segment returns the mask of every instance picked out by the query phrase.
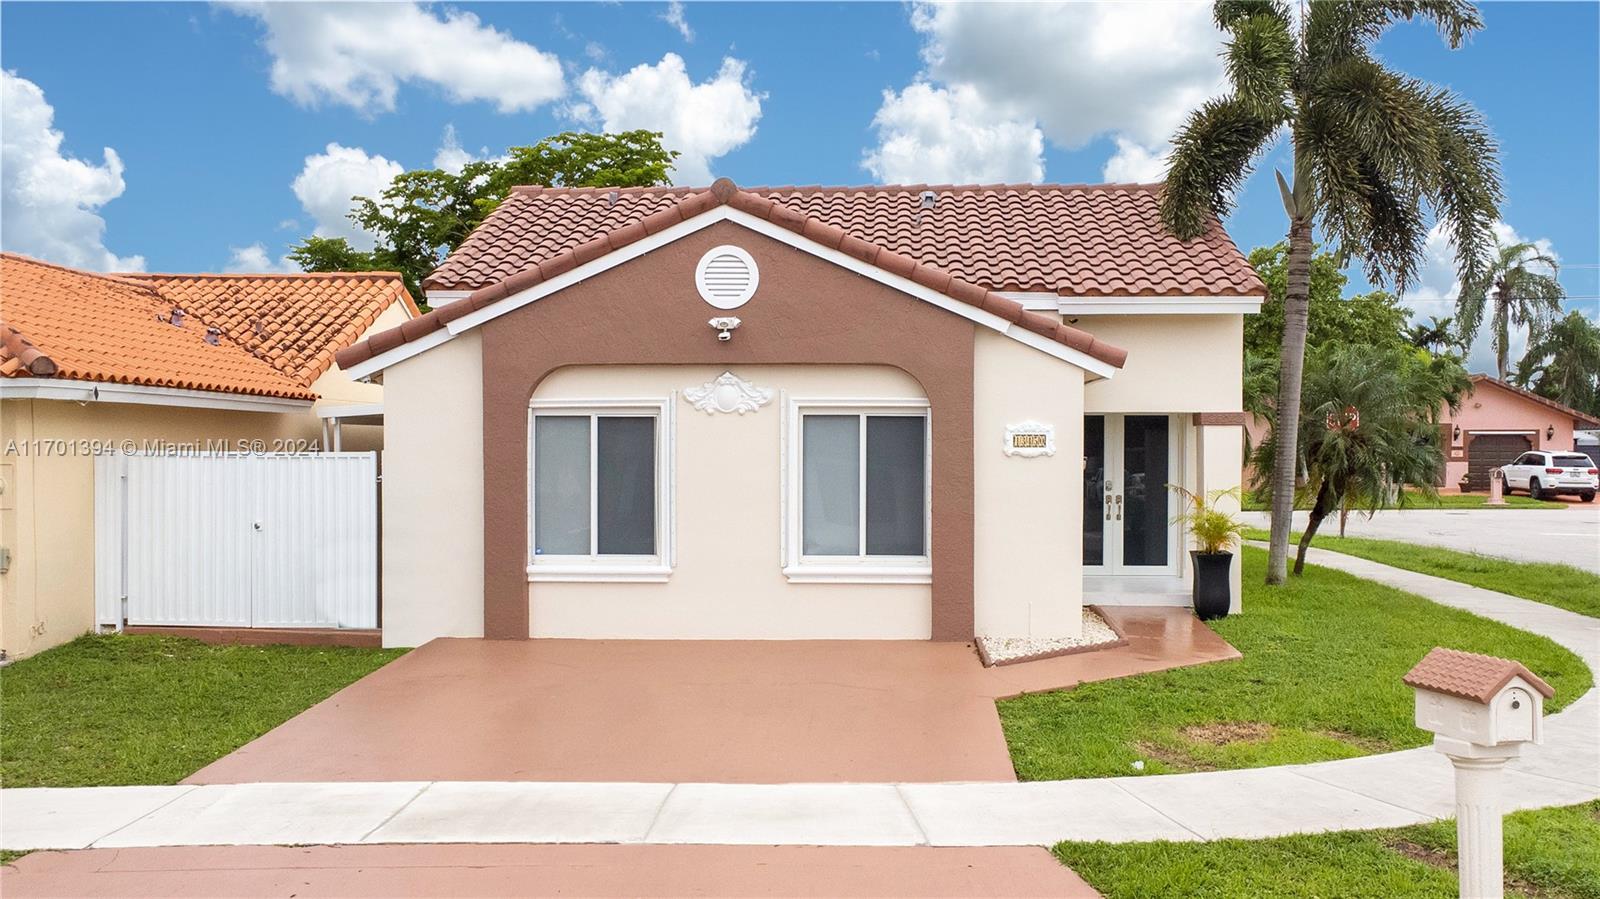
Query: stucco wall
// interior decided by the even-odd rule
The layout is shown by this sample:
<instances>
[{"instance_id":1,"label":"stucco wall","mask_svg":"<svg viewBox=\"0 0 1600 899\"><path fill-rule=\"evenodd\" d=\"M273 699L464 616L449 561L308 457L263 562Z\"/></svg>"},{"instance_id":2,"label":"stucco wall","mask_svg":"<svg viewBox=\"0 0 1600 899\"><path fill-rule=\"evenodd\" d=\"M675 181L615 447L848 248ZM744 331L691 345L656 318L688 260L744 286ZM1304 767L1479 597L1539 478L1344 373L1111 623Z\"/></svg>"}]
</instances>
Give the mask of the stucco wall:
<instances>
[{"instance_id":1,"label":"stucco wall","mask_svg":"<svg viewBox=\"0 0 1600 899\"><path fill-rule=\"evenodd\" d=\"M42 454L36 441L160 441L183 442L279 438L318 439L317 421L308 413L288 414L195 409L151 405L8 399L0 402L0 472L5 487L0 496L0 544L12 549L10 572L0 576L0 648L16 659L67 641L91 629L94 621L94 469L92 456L58 445Z\"/></svg>"},{"instance_id":2,"label":"stucco wall","mask_svg":"<svg viewBox=\"0 0 1600 899\"><path fill-rule=\"evenodd\" d=\"M470 332L446 344L396 365L384 371L385 447L382 456L382 572L383 638L385 646L416 646L438 636L483 636L483 533L482 350L479 332Z\"/></svg>"},{"instance_id":3,"label":"stucco wall","mask_svg":"<svg viewBox=\"0 0 1600 899\"><path fill-rule=\"evenodd\" d=\"M1474 387L1473 393L1464 399L1460 409L1453 413L1446 409L1447 417L1445 424L1452 439L1447 455L1445 487L1456 487L1467 472L1469 463L1466 445L1470 433L1476 431L1527 431L1534 450L1570 450L1574 448L1573 418L1550 407L1488 382L1478 382ZM1554 426L1553 438L1546 438L1546 429ZM1462 431L1460 438L1453 437L1456 426Z\"/></svg>"},{"instance_id":4,"label":"stucco wall","mask_svg":"<svg viewBox=\"0 0 1600 899\"><path fill-rule=\"evenodd\" d=\"M1086 384L1085 407L1088 412L1155 413L1207 411L1229 412L1241 409L1243 316L1239 314L1218 315L1088 315L1078 318L1073 325L1130 352L1124 368L1114 378Z\"/></svg>"},{"instance_id":5,"label":"stucco wall","mask_svg":"<svg viewBox=\"0 0 1600 899\"><path fill-rule=\"evenodd\" d=\"M975 344L974 398L975 510L975 622L977 634L993 636L1077 636L1081 630L1084 372L992 332L980 331ZM1002 449L1006 427L1030 421L1054 426L1056 449L1054 456L1007 456Z\"/></svg>"},{"instance_id":6,"label":"stucco wall","mask_svg":"<svg viewBox=\"0 0 1600 899\"><path fill-rule=\"evenodd\" d=\"M1242 426L1225 426L1201 426L1193 427L1197 472L1197 478L1185 473L1186 486L1191 490L1209 496L1212 492L1233 490L1240 487L1243 462ZM1230 576L1233 601L1232 611L1241 611L1242 581L1240 566L1240 550L1236 548ZM1236 515L1240 509L1240 494L1217 498L1217 507ZM1180 560L1188 576L1193 577L1186 551L1194 548L1193 541L1184 533L1183 544L1186 555Z\"/></svg>"},{"instance_id":7,"label":"stucco wall","mask_svg":"<svg viewBox=\"0 0 1600 899\"><path fill-rule=\"evenodd\" d=\"M529 591L531 636L583 638L927 639L932 631L930 585L790 583L781 570L780 540L783 521L782 479L784 398L923 399L923 388L905 372L885 366L828 365L806 366L752 364L723 366L583 366L556 370L539 385L534 399L659 399L678 392L674 409L676 470L674 511L677 565L665 583L590 583L536 582ZM716 378L725 370L774 393L771 403L746 414L706 413L690 406L682 392Z\"/></svg>"}]
</instances>

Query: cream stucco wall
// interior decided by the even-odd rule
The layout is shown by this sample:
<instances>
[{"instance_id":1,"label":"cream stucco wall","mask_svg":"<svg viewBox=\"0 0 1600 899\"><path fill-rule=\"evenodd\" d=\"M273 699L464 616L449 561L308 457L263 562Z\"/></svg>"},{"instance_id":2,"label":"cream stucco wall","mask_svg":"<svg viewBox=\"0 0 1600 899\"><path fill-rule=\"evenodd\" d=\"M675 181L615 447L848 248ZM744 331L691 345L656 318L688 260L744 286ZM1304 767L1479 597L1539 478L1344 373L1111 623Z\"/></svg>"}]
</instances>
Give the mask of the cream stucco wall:
<instances>
[{"instance_id":1,"label":"cream stucco wall","mask_svg":"<svg viewBox=\"0 0 1600 899\"><path fill-rule=\"evenodd\" d=\"M975 514L975 631L982 636L1078 636L1081 632L1082 576L1082 531L1084 372L985 329L978 331L975 346L974 392ZM1032 421L1054 427L1056 454L1030 458L1006 455L1003 446L1006 427Z\"/></svg>"},{"instance_id":2,"label":"cream stucco wall","mask_svg":"<svg viewBox=\"0 0 1600 899\"><path fill-rule=\"evenodd\" d=\"M307 413L269 413L197 409L154 405L4 398L0 404L0 542L12 551L11 569L0 577L0 646L10 658L19 658L67 641L91 629L94 622L94 509L95 487L93 457L74 442L97 441L119 447L123 440L187 443L287 438L313 440L319 437L317 421Z\"/></svg>"},{"instance_id":3,"label":"cream stucco wall","mask_svg":"<svg viewBox=\"0 0 1600 899\"><path fill-rule=\"evenodd\" d=\"M784 399L837 398L883 399L924 397L923 389L907 373L889 367L736 365L732 372L757 386L775 390L771 403L746 415L702 412L689 405L682 392L721 375L723 368L700 366L626 366L569 368L555 372L537 388L535 399L663 398L674 392L676 478L674 507L677 564L666 583L533 583L529 594L532 636L603 638L830 638L927 639L931 632L931 588L925 584L838 584L790 583L782 572L780 542L783 524L782 479Z\"/></svg>"},{"instance_id":4,"label":"cream stucco wall","mask_svg":"<svg viewBox=\"0 0 1600 899\"><path fill-rule=\"evenodd\" d=\"M483 468L482 355L480 333L473 331L384 371L383 532L382 570L383 638L386 646L415 646L439 636L481 636L483 632Z\"/></svg>"},{"instance_id":5,"label":"cream stucco wall","mask_svg":"<svg viewBox=\"0 0 1600 899\"><path fill-rule=\"evenodd\" d=\"M1192 428L1197 470L1196 477L1185 486L1194 491L1208 496L1215 491L1236 491L1240 487L1243 464L1243 429L1239 426L1206 426ZM1239 552L1236 548L1230 575L1232 602L1232 611L1241 611L1242 581ZM1215 498L1217 507L1231 513L1238 513L1241 505L1239 493ZM1185 556L1181 561L1185 571L1189 570L1188 550L1193 548L1193 543L1185 534Z\"/></svg>"},{"instance_id":6,"label":"cream stucco wall","mask_svg":"<svg viewBox=\"0 0 1600 899\"><path fill-rule=\"evenodd\" d=\"M1088 412L1153 413L1209 411L1230 412L1241 409L1243 316L1239 314L1207 315L1096 315L1079 317L1073 325L1129 352L1124 368L1112 378L1087 384L1084 403Z\"/></svg>"}]
</instances>

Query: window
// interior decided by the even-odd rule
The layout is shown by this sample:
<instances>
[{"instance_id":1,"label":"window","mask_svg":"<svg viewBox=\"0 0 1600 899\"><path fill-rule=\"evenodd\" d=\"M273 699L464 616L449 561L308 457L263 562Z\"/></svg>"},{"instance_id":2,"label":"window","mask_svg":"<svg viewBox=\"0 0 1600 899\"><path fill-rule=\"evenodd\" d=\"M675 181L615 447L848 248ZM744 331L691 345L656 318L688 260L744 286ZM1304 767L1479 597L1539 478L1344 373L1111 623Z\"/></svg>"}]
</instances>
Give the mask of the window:
<instances>
[{"instance_id":1,"label":"window","mask_svg":"<svg viewBox=\"0 0 1600 899\"><path fill-rule=\"evenodd\" d=\"M532 580L664 580L670 569L668 515L670 469L664 448L663 424L670 411L670 403L534 401L530 429L530 556L528 572Z\"/></svg>"},{"instance_id":2,"label":"window","mask_svg":"<svg viewBox=\"0 0 1600 899\"><path fill-rule=\"evenodd\" d=\"M879 581L925 583L931 579L929 544L929 504L930 462L927 406L924 400L902 400L868 407L857 404L798 401L791 406L787 442L791 458L786 495L785 573L794 581Z\"/></svg>"}]
</instances>

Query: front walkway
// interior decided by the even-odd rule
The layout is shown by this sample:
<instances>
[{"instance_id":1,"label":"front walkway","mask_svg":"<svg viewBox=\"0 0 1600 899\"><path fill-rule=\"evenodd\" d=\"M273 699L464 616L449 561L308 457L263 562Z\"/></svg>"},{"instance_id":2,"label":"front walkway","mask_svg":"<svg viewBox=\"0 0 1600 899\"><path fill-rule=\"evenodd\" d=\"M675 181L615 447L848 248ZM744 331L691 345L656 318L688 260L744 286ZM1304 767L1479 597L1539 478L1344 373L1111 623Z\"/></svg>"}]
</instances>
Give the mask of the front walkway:
<instances>
[{"instance_id":1,"label":"front walkway","mask_svg":"<svg viewBox=\"0 0 1600 899\"><path fill-rule=\"evenodd\" d=\"M1016 779L994 702L998 697L1236 657L1239 653L1184 609L1107 609L1106 614L1129 638L1125 646L1008 667L983 669L969 645L915 641L732 641L436 640L390 664L186 779L191 785L280 781L556 781L745 783L1011 781Z\"/></svg>"},{"instance_id":2,"label":"front walkway","mask_svg":"<svg viewBox=\"0 0 1600 899\"><path fill-rule=\"evenodd\" d=\"M964 846L1047 845L1063 839L1125 841L1213 839L1397 826L1445 817L1452 813L1452 773L1447 759L1427 748L1309 765L1161 776L1022 783L731 784L727 783L271 783L0 791L0 847L9 849L224 844L441 843L626 843L747 845ZM1511 809L1571 804L1600 797L1600 691L1593 691L1545 722L1545 746L1530 747L1507 773L1504 795ZM1600 670L1600 620L1531 602L1334 553L1312 550L1311 562L1381 581L1548 637L1578 653L1591 668ZM344 747L331 743L318 750L336 756ZM418 734L410 744L420 750L430 735Z\"/></svg>"}]
</instances>

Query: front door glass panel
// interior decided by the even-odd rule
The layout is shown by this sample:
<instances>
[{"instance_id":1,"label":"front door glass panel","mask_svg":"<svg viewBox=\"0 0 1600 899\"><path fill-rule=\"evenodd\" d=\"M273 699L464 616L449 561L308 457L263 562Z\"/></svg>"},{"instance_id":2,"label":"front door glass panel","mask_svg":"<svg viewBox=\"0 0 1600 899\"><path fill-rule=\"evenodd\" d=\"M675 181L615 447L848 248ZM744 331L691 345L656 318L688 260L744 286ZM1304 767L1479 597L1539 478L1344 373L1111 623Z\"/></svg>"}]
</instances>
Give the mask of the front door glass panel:
<instances>
[{"instance_id":1,"label":"front door glass panel","mask_svg":"<svg viewBox=\"0 0 1600 899\"><path fill-rule=\"evenodd\" d=\"M1085 460L1083 490L1083 566L1101 566L1105 565L1106 488L1105 480L1106 462L1106 420L1105 416L1091 415L1084 418L1084 448Z\"/></svg>"},{"instance_id":2,"label":"front door glass panel","mask_svg":"<svg viewBox=\"0 0 1600 899\"><path fill-rule=\"evenodd\" d=\"M1170 490L1168 486L1170 433L1170 420L1167 416L1129 415L1124 418L1123 465L1121 492L1123 540L1122 561L1125 566L1166 567L1169 563L1169 508Z\"/></svg>"}]
</instances>

